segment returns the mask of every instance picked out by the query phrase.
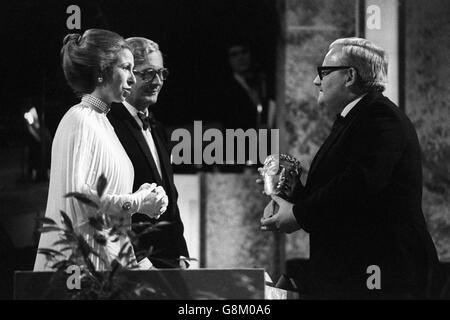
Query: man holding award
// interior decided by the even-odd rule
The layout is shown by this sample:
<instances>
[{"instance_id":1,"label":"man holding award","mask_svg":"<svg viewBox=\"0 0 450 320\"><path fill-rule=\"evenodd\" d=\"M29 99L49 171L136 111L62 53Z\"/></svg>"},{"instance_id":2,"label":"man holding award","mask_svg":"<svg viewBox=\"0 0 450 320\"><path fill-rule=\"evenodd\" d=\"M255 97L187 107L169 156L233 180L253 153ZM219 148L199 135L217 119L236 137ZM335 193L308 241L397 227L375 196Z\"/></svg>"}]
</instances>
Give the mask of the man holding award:
<instances>
[{"instance_id":1,"label":"man holding award","mask_svg":"<svg viewBox=\"0 0 450 320\"><path fill-rule=\"evenodd\" d=\"M281 157L278 162L279 168L271 170L279 173L280 178L273 193L265 187L266 193L271 194L272 200L267 206L261 221L262 229L290 233L303 228L310 236L310 259L314 298L348 299L399 298L405 299L428 298L431 277L438 260L435 248L427 229L421 206L422 184L421 150L415 130L409 119L396 105L383 95L387 74L387 58L384 51L367 40L358 38L346 38L333 41L313 83L319 88L318 104L337 114L337 118L329 135L313 160L305 185L300 182L298 169L281 165ZM267 185L270 174L269 159L260 171ZM378 278L374 286L371 277L374 272Z\"/></svg>"}]
</instances>

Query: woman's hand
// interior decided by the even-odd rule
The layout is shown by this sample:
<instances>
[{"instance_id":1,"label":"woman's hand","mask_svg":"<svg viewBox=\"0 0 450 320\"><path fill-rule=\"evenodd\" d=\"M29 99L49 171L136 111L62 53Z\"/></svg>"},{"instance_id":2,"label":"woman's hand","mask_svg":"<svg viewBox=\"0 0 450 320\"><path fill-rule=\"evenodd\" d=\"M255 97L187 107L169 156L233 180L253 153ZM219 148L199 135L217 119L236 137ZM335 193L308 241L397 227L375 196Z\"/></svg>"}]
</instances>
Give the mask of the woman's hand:
<instances>
[{"instance_id":1,"label":"woman's hand","mask_svg":"<svg viewBox=\"0 0 450 320\"><path fill-rule=\"evenodd\" d=\"M142 184L136 192L138 192L144 190L150 190L150 191L155 189L157 187L156 183L146 183Z\"/></svg>"},{"instance_id":2,"label":"woman's hand","mask_svg":"<svg viewBox=\"0 0 450 320\"><path fill-rule=\"evenodd\" d=\"M140 202L138 212L146 215L152 218L158 219L167 209L168 203L168 197L166 194L164 189L160 186L156 186L156 184L148 184L148 183L141 186L135 194L140 196Z\"/></svg>"}]
</instances>

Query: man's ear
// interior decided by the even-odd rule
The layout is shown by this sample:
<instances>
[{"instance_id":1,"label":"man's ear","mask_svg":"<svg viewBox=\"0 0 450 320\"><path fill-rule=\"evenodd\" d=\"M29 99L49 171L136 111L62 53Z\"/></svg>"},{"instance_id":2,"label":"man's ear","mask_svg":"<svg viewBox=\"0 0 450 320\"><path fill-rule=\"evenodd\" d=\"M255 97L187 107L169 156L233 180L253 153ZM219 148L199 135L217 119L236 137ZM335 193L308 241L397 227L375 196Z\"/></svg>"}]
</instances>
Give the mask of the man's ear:
<instances>
[{"instance_id":1,"label":"man's ear","mask_svg":"<svg viewBox=\"0 0 450 320\"><path fill-rule=\"evenodd\" d=\"M357 80L357 74L356 69L352 67L353 68L349 68L347 71L346 86L348 87L352 87L356 84Z\"/></svg>"}]
</instances>

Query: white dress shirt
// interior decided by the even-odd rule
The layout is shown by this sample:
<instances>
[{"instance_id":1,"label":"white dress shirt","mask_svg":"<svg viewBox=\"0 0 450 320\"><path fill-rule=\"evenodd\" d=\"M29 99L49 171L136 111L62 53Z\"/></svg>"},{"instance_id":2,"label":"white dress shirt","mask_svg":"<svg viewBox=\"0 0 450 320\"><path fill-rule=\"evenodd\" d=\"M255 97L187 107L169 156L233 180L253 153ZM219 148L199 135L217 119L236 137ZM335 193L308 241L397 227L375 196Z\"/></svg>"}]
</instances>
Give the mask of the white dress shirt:
<instances>
[{"instance_id":1,"label":"white dress shirt","mask_svg":"<svg viewBox=\"0 0 450 320\"><path fill-rule=\"evenodd\" d=\"M341 115L343 117L345 117L356 104L367 94L363 94L363 95L359 97L351 102L342 110Z\"/></svg>"},{"instance_id":2,"label":"white dress shirt","mask_svg":"<svg viewBox=\"0 0 450 320\"><path fill-rule=\"evenodd\" d=\"M146 141L149 147L157 168L157 169L161 179L162 175L160 162L159 157L155 143L151 133L151 131L149 127L147 130L143 130L143 134ZM143 128L143 124L141 120L138 115L138 110L126 101L122 103L124 104L124 105L132 116L142 129ZM148 114L148 110L146 110L146 117Z\"/></svg>"}]
</instances>

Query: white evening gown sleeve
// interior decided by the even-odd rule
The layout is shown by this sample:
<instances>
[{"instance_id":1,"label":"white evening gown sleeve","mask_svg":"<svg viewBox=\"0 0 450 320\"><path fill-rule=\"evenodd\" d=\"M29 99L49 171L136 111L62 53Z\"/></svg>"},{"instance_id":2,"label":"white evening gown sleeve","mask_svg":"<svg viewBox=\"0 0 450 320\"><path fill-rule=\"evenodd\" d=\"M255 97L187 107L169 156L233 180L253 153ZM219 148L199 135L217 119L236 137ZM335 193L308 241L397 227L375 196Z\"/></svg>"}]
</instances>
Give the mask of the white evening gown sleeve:
<instances>
[{"instance_id":1,"label":"white evening gown sleeve","mask_svg":"<svg viewBox=\"0 0 450 320\"><path fill-rule=\"evenodd\" d=\"M93 239L94 229L87 223L89 216L93 213L92 209L73 198L65 198L64 195L70 192L83 192L88 188L95 189L97 179L103 173L108 181L105 191L105 195L113 195L114 201L108 204L110 210L117 214L123 214L126 223L131 223L131 213L137 211L139 203L131 194L134 175L134 171L131 163L105 115L77 104L69 110L60 122L53 142L50 180L46 216L61 225L60 210L65 211L72 221L78 232L82 233L90 245L98 252L103 259L93 258L95 267L99 270L105 270L120 250L121 246L125 244L132 245L127 237L116 242L108 242L106 246L99 246ZM57 232L41 234L39 248L52 248L58 250L62 249L52 244L60 238ZM47 270L51 267L47 265L45 256L38 254L35 262L34 271ZM131 206L128 210L121 210L125 202L129 202Z\"/></svg>"}]
</instances>

